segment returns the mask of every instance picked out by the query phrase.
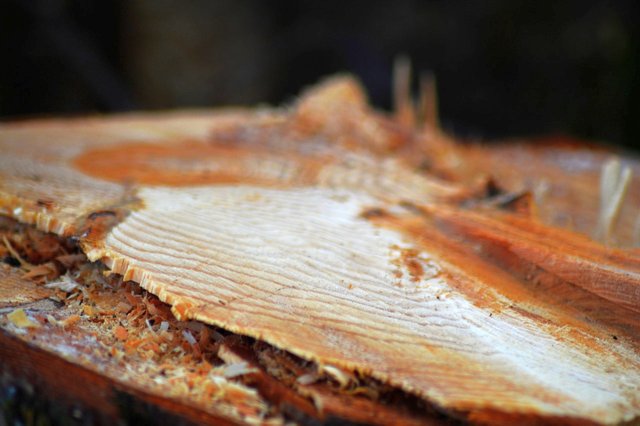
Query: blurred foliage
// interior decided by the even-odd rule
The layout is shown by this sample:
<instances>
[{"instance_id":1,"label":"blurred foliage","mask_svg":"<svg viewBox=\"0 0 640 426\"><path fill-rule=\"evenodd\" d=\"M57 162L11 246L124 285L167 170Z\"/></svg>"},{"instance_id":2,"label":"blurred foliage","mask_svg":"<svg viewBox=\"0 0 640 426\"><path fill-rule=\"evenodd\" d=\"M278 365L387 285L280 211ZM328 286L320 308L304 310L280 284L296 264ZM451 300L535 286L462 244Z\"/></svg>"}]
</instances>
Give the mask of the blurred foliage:
<instances>
[{"instance_id":1,"label":"blurred foliage","mask_svg":"<svg viewBox=\"0 0 640 426\"><path fill-rule=\"evenodd\" d=\"M482 2L397 0L393 2L277 0L266 2L244 0L190 1L140 0L133 2L88 2L80 0L1 0L0 24L3 65L0 70L0 117L42 114L206 106L285 102L325 75L346 70L360 77L377 107L389 107L392 60L398 53L406 53L412 58L415 70L434 70L438 80L442 117L446 127L463 136L488 138L551 133L566 133L585 138L603 140L640 149L640 5L634 1L595 1L519 2L496 0Z\"/></svg>"}]
</instances>

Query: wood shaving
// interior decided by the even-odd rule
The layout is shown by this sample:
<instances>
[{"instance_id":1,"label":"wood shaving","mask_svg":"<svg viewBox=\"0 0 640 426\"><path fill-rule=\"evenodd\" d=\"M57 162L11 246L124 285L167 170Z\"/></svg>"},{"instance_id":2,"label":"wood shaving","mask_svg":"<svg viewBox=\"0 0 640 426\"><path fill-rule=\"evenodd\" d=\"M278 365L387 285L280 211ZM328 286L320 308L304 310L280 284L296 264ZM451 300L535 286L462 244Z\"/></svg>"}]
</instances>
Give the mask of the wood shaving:
<instances>
[{"instance_id":1,"label":"wood shaving","mask_svg":"<svg viewBox=\"0 0 640 426\"><path fill-rule=\"evenodd\" d=\"M26 313L22 308L17 308L7 315L7 317L12 324L17 327L22 328L36 328L41 326L38 323L33 321L28 317Z\"/></svg>"}]
</instances>

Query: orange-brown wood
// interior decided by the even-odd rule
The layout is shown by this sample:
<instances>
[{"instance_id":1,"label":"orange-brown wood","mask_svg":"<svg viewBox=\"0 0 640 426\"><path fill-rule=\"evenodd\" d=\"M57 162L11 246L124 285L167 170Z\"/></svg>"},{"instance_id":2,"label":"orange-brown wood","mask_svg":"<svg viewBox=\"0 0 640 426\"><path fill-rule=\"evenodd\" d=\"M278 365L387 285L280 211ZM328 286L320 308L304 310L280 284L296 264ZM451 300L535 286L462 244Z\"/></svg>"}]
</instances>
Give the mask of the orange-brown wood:
<instances>
[{"instance_id":1,"label":"orange-brown wood","mask_svg":"<svg viewBox=\"0 0 640 426\"><path fill-rule=\"evenodd\" d=\"M640 300L637 251L610 247L584 236L597 221L593 211L600 199L593 191L607 156L572 147L553 158L523 146L512 168L506 155L494 149L459 146L433 129L415 131L369 109L357 84L344 78L328 82L303 96L291 110L199 117L115 118L74 124L67 129L57 122L0 127L0 146L7 155L0 160L0 212L41 229L76 238L89 258L134 281L170 305L180 320L194 319L269 343L305 359L371 377L448 412L480 422L511 423L514 419L574 423L615 423L636 419L640 414L640 359L637 315ZM618 232L628 233L636 196L625 198ZM531 193L530 202L507 211L502 198L510 192ZM553 178L546 204L538 186ZM572 217L567 229L559 230L558 214ZM586 155L588 168L570 163ZM626 246L632 239L617 237Z\"/></svg>"},{"instance_id":2,"label":"orange-brown wood","mask_svg":"<svg viewBox=\"0 0 640 426\"><path fill-rule=\"evenodd\" d=\"M61 422L83 421L92 424L110 425L120 421L156 423L160 418L167 422L198 425L203 424L230 425L239 424L220 416L216 416L182 402L156 394L144 391L133 386L119 383L107 376L83 367L37 347L17 338L4 330L0 330L0 356L3 388L7 389L11 387L27 393L30 397L22 396L23 400L18 399L5 401L7 411L19 406L31 408L31 415L48 421ZM27 386L26 390L21 387Z\"/></svg>"}]
</instances>

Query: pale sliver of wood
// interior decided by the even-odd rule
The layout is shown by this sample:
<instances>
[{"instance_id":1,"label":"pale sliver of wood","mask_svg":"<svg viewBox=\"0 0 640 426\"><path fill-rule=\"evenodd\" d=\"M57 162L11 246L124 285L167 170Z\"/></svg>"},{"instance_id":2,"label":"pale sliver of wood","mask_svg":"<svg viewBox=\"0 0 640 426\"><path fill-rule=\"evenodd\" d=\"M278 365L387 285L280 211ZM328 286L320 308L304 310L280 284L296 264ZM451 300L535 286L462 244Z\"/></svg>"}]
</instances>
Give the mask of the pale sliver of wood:
<instances>
[{"instance_id":1,"label":"pale sliver of wood","mask_svg":"<svg viewBox=\"0 0 640 426\"><path fill-rule=\"evenodd\" d=\"M179 319L192 318L260 339L307 359L363 373L420 396L446 410L469 414L471 419L490 419L493 412L511 416L572 419L609 423L631 420L640 414L640 357L636 314L616 306L617 319L594 314L597 321L575 307L553 304L553 295L536 293L534 285L477 253L426 218L417 217L402 207L407 200L436 209L441 203L451 209L466 190L462 186L412 171L406 156L395 155L379 144L399 133L389 121L366 110L353 82L340 80L303 99L296 110L267 114L243 114L110 118L73 122L67 132L64 121L1 126L0 147L5 154L0 162L0 208L2 213L61 234L72 235L91 212L120 208L129 212L118 225L96 240L81 240L90 258L135 281L170 304ZM371 211L413 221L424 233L416 235L362 214ZM611 305L584 291L579 302L596 313ZM558 282L558 292L573 294L571 284ZM43 208L39 198L50 197L55 206ZM189 184L177 186L180 175ZM88 164L77 159L97 157Z\"/></svg>"}]
</instances>

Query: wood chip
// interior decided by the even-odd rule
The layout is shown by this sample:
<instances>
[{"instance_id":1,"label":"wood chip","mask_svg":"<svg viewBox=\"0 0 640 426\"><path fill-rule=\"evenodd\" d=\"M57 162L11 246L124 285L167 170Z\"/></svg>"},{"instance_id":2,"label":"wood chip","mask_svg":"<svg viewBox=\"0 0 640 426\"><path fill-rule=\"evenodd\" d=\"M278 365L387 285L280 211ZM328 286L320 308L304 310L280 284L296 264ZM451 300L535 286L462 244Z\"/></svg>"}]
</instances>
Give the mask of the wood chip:
<instances>
[{"instance_id":1,"label":"wood chip","mask_svg":"<svg viewBox=\"0 0 640 426\"><path fill-rule=\"evenodd\" d=\"M28 317L26 313L23 309L19 308L12 311L11 313L7 314L7 317L12 324L17 327L22 328L36 328L40 326L38 323L32 320Z\"/></svg>"},{"instance_id":2,"label":"wood chip","mask_svg":"<svg viewBox=\"0 0 640 426\"><path fill-rule=\"evenodd\" d=\"M114 337L118 340L123 341L127 340L127 339L129 335L128 330L121 326L117 326L114 330L113 333Z\"/></svg>"}]
</instances>

